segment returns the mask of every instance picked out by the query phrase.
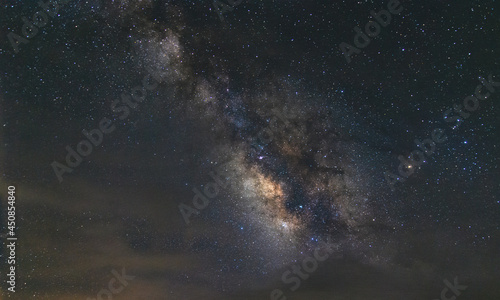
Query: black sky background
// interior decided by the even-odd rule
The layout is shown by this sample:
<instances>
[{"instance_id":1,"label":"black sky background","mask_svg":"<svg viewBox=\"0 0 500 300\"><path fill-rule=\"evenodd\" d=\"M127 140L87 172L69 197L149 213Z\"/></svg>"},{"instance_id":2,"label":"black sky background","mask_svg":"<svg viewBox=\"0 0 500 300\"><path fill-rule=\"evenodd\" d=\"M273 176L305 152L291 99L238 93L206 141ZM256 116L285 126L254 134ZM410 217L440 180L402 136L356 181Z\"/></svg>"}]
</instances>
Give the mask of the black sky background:
<instances>
[{"instance_id":1,"label":"black sky background","mask_svg":"<svg viewBox=\"0 0 500 300\"><path fill-rule=\"evenodd\" d=\"M341 42L352 44L354 26L365 26L370 11L385 8L388 1L244 1L219 19L211 1L94 1L71 1L34 37L15 54L6 35L12 31L20 35L21 16L30 16L38 9L35 1L3 1L0 16L1 162L2 222L8 185L16 186L18 226L18 292L7 293L4 274L8 267L2 257L2 299L86 299L94 296L110 281L112 268L137 276L116 299L269 299L270 291L281 288L289 299L438 299L445 280L455 278L468 287L457 299L499 299L499 245L499 112L500 87L455 131L443 119L443 112L474 92L479 76L500 78L498 2L492 1L438 1L431 3L402 2L404 9L349 65L338 48ZM301 204L317 217L308 220L307 211L287 212L287 217L299 215L301 234L280 233L268 217L274 213L243 187L265 176L264 182L282 186L294 210ZM208 174L224 162L238 158L238 169L231 173L236 188L225 191L186 225L177 205L191 203L194 189L213 181ZM393 193L384 180L384 171L397 172L398 157L416 149L412 140L427 138L437 126L446 130L448 141L437 146L435 154L404 183L398 183ZM61 184L50 165L55 160L63 163L67 145L74 147L84 137L81 131L96 128L103 117L113 118L116 128ZM325 262L294 293L281 280L281 273L311 254L317 240L321 240L332 234L338 246L337 253ZM125 121L114 117L109 105L142 80L148 68L168 73L168 79L153 90ZM285 131L277 133L274 141L257 153L250 143L269 120L271 107L288 111L292 125L307 130L291 137ZM342 168L342 176L318 166L310 158L318 151L327 151ZM316 186L329 186L318 197L310 195ZM336 208L317 209L316 203L334 203ZM244 206L249 203L257 208L248 212Z\"/></svg>"}]
</instances>

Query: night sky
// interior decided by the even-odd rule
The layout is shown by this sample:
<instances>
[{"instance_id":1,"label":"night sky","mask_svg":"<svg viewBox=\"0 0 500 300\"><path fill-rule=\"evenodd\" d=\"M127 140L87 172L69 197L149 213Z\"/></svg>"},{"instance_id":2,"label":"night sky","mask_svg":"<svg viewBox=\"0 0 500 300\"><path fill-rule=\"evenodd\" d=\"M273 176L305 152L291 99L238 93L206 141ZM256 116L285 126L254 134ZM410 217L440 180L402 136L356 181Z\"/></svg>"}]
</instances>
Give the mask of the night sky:
<instances>
[{"instance_id":1,"label":"night sky","mask_svg":"<svg viewBox=\"0 0 500 300\"><path fill-rule=\"evenodd\" d=\"M0 10L0 217L2 248L0 252L0 299L139 299L160 300L231 299L320 300L409 299L500 299L500 134L500 4L496 1L351 1L243 0L189 1L119 0L59 1L59 7L39 5L37 1L2 0ZM16 292L8 291L8 190L8 186L15 186L16 236Z\"/></svg>"}]
</instances>

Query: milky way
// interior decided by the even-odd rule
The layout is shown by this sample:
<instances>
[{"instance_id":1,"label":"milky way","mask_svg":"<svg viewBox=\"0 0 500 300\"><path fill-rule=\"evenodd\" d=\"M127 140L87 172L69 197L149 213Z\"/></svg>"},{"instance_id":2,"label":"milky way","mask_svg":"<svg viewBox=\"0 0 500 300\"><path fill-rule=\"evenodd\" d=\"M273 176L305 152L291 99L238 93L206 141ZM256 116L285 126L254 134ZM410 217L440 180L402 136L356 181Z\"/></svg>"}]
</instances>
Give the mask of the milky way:
<instances>
[{"instance_id":1,"label":"milky way","mask_svg":"<svg viewBox=\"0 0 500 300\"><path fill-rule=\"evenodd\" d=\"M498 77L497 44L486 34L499 32L494 0L481 4L426 4L404 3L404 10L347 64L337 45L352 41L356 26L365 25L370 11L388 7L367 2L234 1L225 6L218 2L105 0L68 2L38 35L21 44L18 53L11 53L9 38L2 45L2 133L5 149L0 152L4 171L1 187L16 184L20 192L19 214L29 250L19 249L20 282L26 282L22 296L79 298L95 297L113 271L124 268L136 277L117 298L132 299L269 299L270 292L280 288L289 299L433 299L439 296L445 279L457 277L471 288L459 300L499 296L493 282L498 273L498 164L498 100L482 100L480 111L436 149L436 154L392 190L383 173L398 168L398 157L408 156L415 147L414 139L423 139L442 122L442 112L470 93L480 83L476 78ZM117 127L59 183L50 162L64 162L68 145L74 147L105 116ZM148 74L159 84L130 109L130 115L122 119L112 104L126 96ZM319 253L330 253L300 284L300 288L292 289L283 274ZM21 33L22 16L33 15L34 4L4 4L6 32Z\"/></svg>"},{"instance_id":2,"label":"milky way","mask_svg":"<svg viewBox=\"0 0 500 300\"><path fill-rule=\"evenodd\" d=\"M235 235L243 235L235 239L235 251L241 252L245 259L234 261L223 257L218 259L235 268L245 264L246 270L259 275L276 270L293 261L303 253L308 253L328 237L334 237L337 244L349 243L350 247L359 248L357 237L369 235L372 224L378 219L377 224L387 226L389 221L379 212L381 203L375 196L379 188L373 166L377 159L377 150L371 149L362 135L369 135L370 144L382 137L366 129L339 93L315 93L298 78L273 72L256 79L253 74L240 74L238 80L232 79L223 59L214 55L206 67L215 70L215 74L208 74L193 64L200 53L199 49L190 50L184 39L186 25L179 21L166 30L145 26L131 34L134 50L140 58L142 67L156 70L175 90L170 108L188 114L188 119L204 124L210 145L197 144L203 163L199 172L208 179L208 174L217 170L228 184L206 211L201 212L201 219L216 224L221 221L235 225ZM235 83L248 81L257 85L257 89L235 87ZM244 64L245 60L235 57L231 64ZM196 45L198 33L192 42Z\"/></svg>"}]
</instances>

